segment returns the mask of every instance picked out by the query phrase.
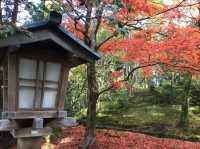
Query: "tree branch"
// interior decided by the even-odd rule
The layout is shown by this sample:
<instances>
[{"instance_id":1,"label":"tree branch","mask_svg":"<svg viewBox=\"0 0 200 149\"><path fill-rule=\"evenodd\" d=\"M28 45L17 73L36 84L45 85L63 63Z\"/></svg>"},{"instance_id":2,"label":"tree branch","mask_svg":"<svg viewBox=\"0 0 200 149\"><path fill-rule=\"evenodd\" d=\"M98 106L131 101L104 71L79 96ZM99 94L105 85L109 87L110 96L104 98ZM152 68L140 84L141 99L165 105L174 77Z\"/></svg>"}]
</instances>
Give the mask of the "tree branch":
<instances>
[{"instance_id":1,"label":"tree branch","mask_svg":"<svg viewBox=\"0 0 200 149\"><path fill-rule=\"evenodd\" d=\"M80 12L76 10L74 5L73 5L72 1L68 0L65 1L67 1L67 5L68 3L71 9L73 13L74 12L77 18L79 18L79 20L83 21L85 24L85 21L86 20L82 19L86 17L82 14L83 13L79 14ZM69 7L67 6L63 4L64 7Z\"/></svg>"},{"instance_id":2,"label":"tree branch","mask_svg":"<svg viewBox=\"0 0 200 149\"><path fill-rule=\"evenodd\" d=\"M12 23L14 23L15 24L17 20L18 11L19 1L20 0L14 0L14 7L12 13Z\"/></svg>"},{"instance_id":3,"label":"tree branch","mask_svg":"<svg viewBox=\"0 0 200 149\"><path fill-rule=\"evenodd\" d=\"M116 31L111 35L109 36L104 40L96 46L97 51L104 43L105 43L114 37L118 35L118 32Z\"/></svg>"},{"instance_id":4,"label":"tree branch","mask_svg":"<svg viewBox=\"0 0 200 149\"><path fill-rule=\"evenodd\" d=\"M145 20L150 19L157 16L170 11L179 7L183 4L181 3L183 3L187 0L183 0L180 2L175 6L165 10L157 13L153 15L139 19L131 20L134 21L139 22ZM130 25L129 23L128 25ZM185 6L184 5L184 7L185 7Z\"/></svg>"},{"instance_id":5,"label":"tree branch","mask_svg":"<svg viewBox=\"0 0 200 149\"><path fill-rule=\"evenodd\" d=\"M89 28L90 28L91 19L90 18L92 14L92 7L87 7L86 19L85 24L85 33L88 37ZM86 37L84 39L85 44L89 46L90 46L91 41ZM89 3L88 5L90 5Z\"/></svg>"},{"instance_id":6,"label":"tree branch","mask_svg":"<svg viewBox=\"0 0 200 149\"><path fill-rule=\"evenodd\" d=\"M2 15L2 3L1 5L2 1L3 0L0 0L0 24L4 23L3 22Z\"/></svg>"},{"instance_id":7,"label":"tree branch","mask_svg":"<svg viewBox=\"0 0 200 149\"><path fill-rule=\"evenodd\" d=\"M103 3L102 5L97 11L95 16L97 17L97 24L94 31L94 34L95 38L94 36L96 42L97 34L98 30L100 26L102 18L102 16L104 9L105 5Z\"/></svg>"},{"instance_id":8,"label":"tree branch","mask_svg":"<svg viewBox=\"0 0 200 149\"><path fill-rule=\"evenodd\" d=\"M132 70L128 73L127 77L120 81L128 81L129 80L131 75L132 75L132 73L141 68L143 68L153 66L160 64L162 63L160 62L154 62L156 63L152 63L144 65L139 66L132 68Z\"/></svg>"},{"instance_id":9,"label":"tree branch","mask_svg":"<svg viewBox=\"0 0 200 149\"><path fill-rule=\"evenodd\" d=\"M125 82L129 80L131 75L137 70L141 68L143 68L153 66L160 64L162 63L160 62L154 62L156 63L145 64L147 65L142 65L132 68L132 70L128 73L127 77L126 77L123 79L118 82ZM98 96L99 94L99 96L104 93L114 88L114 85L113 84L108 87L99 92Z\"/></svg>"},{"instance_id":10,"label":"tree branch","mask_svg":"<svg viewBox=\"0 0 200 149\"><path fill-rule=\"evenodd\" d=\"M76 99L78 99L81 95L86 85L87 81L87 79L85 79L83 83L82 87L79 94L76 96Z\"/></svg>"}]
</instances>

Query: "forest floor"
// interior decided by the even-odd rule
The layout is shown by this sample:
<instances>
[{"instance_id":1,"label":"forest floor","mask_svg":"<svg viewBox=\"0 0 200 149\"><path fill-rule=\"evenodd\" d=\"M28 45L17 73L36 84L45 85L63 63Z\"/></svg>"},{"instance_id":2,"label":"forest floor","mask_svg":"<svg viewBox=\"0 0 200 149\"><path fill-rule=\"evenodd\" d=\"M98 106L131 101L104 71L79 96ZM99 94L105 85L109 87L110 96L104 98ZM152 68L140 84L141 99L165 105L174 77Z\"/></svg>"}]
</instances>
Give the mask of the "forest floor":
<instances>
[{"instance_id":1,"label":"forest floor","mask_svg":"<svg viewBox=\"0 0 200 149\"><path fill-rule=\"evenodd\" d=\"M127 130L131 130L134 132L140 132L160 137L175 138L186 140L196 141L200 141L200 112L198 107L190 107L189 113L190 127L186 130L180 129L178 126L180 115L180 106L176 105L156 105L145 102L141 102L137 103L133 102L130 102L120 107L117 105L113 104L108 107L104 107L98 112L97 119L97 123L99 127L104 128L114 128ZM105 106L105 102L103 105Z\"/></svg>"},{"instance_id":2,"label":"forest floor","mask_svg":"<svg viewBox=\"0 0 200 149\"><path fill-rule=\"evenodd\" d=\"M127 103L122 106L116 105L112 102L112 106L106 107L107 105L105 103L101 105L103 110L98 110L97 121L98 127L101 127L101 129L97 129L96 135L96 139L95 144L90 149L200 149L200 112L198 107L191 107L189 112L190 122L190 127L186 130L180 129L177 125L179 120L180 114L180 106L176 105L165 105L151 104L147 102L139 102L137 103L132 101ZM53 134L54 135L53 140L49 143L44 143L41 149L81 149L83 144L83 140L85 131L85 126L78 126L71 128L64 128L60 130L62 131L55 130Z\"/></svg>"},{"instance_id":3,"label":"forest floor","mask_svg":"<svg viewBox=\"0 0 200 149\"><path fill-rule=\"evenodd\" d=\"M158 138L147 135L125 131L119 131L110 129L97 129L96 135L96 139L95 144L90 148L93 149L200 149L200 143L195 142L183 141L174 139ZM72 128L62 129L60 134L58 138L56 139L51 143L45 143L42 147L42 149L81 149L82 147L85 129L83 126L79 126Z\"/></svg>"}]
</instances>

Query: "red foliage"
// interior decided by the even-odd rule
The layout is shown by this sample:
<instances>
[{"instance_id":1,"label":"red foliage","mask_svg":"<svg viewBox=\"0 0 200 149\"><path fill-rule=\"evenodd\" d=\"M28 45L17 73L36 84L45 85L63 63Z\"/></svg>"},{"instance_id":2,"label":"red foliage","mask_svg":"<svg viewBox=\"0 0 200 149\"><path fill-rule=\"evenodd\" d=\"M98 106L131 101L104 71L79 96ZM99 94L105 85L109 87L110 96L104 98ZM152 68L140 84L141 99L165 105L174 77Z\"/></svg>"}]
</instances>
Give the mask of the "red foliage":
<instances>
[{"instance_id":1,"label":"red foliage","mask_svg":"<svg viewBox=\"0 0 200 149\"><path fill-rule=\"evenodd\" d=\"M200 143L195 143L187 141L183 141L172 139L166 139L153 137L151 136L138 133L127 132L123 131L109 130L103 129L101 130L97 129L96 134L96 141L94 145L89 148L92 149L200 149ZM64 129L63 129L60 137L54 143L54 149L81 149L82 147L84 136L85 128L81 126L72 128ZM46 149L45 148L46 145L43 145L42 149Z\"/></svg>"},{"instance_id":2,"label":"red foliage","mask_svg":"<svg viewBox=\"0 0 200 149\"><path fill-rule=\"evenodd\" d=\"M119 71L115 71L111 73L111 77L113 78L117 78L121 76L122 74L123 73Z\"/></svg>"},{"instance_id":3,"label":"red foliage","mask_svg":"<svg viewBox=\"0 0 200 149\"><path fill-rule=\"evenodd\" d=\"M83 40L84 36L81 31L85 30L83 29L84 27L83 23L81 21L77 21L76 24L74 20L73 20L69 17L67 18L62 22L62 26L68 30L68 31L72 33L78 38L81 40Z\"/></svg>"},{"instance_id":4,"label":"red foliage","mask_svg":"<svg viewBox=\"0 0 200 149\"><path fill-rule=\"evenodd\" d=\"M165 6L164 4L160 4L150 0L122 0L122 6L117 12L107 11L103 15L102 20L99 27L99 32L102 29L112 34L117 32L121 32L121 25L126 25L123 29L127 28L129 32L129 36L123 37L119 36L106 41L105 43L100 46L100 50L104 53L108 53L109 52L113 55L117 55L120 50L120 59L123 61L130 61L139 65L145 65L155 63L160 63L165 64L166 68L171 70L180 72L187 71L194 73L200 72L200 34L199 29L194 26L188 26L182 27L178 25L170 25L173 24L178 24L177 20L184 19L185 15L190 13L186 9L195 9L192 7L198 7L198 5L193 6L193 2L185 2L181 3L178 1L171 6ZM75 22L75 20L68 18L62 23L67 29L67 30L75 34L78 38L82 40L84 39L85 27L84 21L80 19ZM144 76L150 76L153 72L151 67L144 67L143 72ZM93 25L90 26L86 33L88 34L87 37L91 37L89 36L92 35L92 29ZM114 5L114 0L104 0L103 3ZM131 30L130 26L135 26L140 28L140 22L142 30ZM115 72L111 75L115 80L120 76ZM119 81L113 85L119 88ZM84 7L80 6L80 10L82 8L84 13L85 11ZM75 0L75 3L78 3L82 0ZM186 22L189 19L185 19ZM191 4L192 8L189 7ZM188 4L188 8L186 7ZM172 23L175 21L176 23Z\"/></svg>"},{"instance_id":5,"label":"red foliage","mask_svg":"<svg viewBox=\"0 0 200 149\"><path fill-rule=\"evenodd\" d=\"M123 85L124 84L120 81L117 81L113 82L113 88L118 89L122 87Z\"/></svg>"},{"instance_id":6,"label":"red foliage","mask_svg":"<svg viewBox=\"0 0 200 149\"><path fill-rule=\"evenodd\" d=\"M103 52L108 52L109 51L112 53L117 53L117 51L124 52L122 60L127 61L132 61L139 64L144 65L153 63L157 62L162 63L170 69L174 71L188 71L192 73L198 73L200 70L200 52L199 48L200 44L200 33L198 29L188 27L186 28L180 28L170 25L172 26L168 26L167 31L166 37L165 37L160 41L155 41L154 38L157 33L162 33L157 29L151 29L139 31L135 33L133 37L128 38L124 39L114 39L108 42L101 47ZM147 67L144 71L145 74L150 75L151 69Z\"/></svg>"},{"instance_id":7,"label":"red foliage","mask_svg":"<svg viewBox=\"0 0 200 149\"><path fill-rule=\"evenodd\" d=\"M178 10L176 9L167 13L165 13L165 16L169 18L170 19L179 18L183 17L183 14Z\"/></svg>"},{"instance_id":8,"label":"red foliage","mask_svg":"<svg viewBox=\"0 0 200 149\"><path fill-rule=\"evenodd\" d=\"M161 5L153 3L149 0L123 0L123 3L129 5L130 8L130 5L133 9L135 14L135 12L137 12L141 13L142 12L146 13L150 15L152 15L162 10L164 8L162 7L161 6Z\"/></svg>"}]
</instances>

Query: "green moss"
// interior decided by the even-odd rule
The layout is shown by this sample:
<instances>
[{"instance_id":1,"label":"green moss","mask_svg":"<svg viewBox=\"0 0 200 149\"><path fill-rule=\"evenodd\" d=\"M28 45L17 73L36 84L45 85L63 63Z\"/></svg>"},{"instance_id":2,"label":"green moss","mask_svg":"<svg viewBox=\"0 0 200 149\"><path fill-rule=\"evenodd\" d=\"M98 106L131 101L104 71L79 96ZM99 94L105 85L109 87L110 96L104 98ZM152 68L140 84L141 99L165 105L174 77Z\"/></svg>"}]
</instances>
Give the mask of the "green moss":
<instances>
[{"instance_id":1,"label":"green moss","mask_svg":"<svg viewBox=\"0 0 200 149\"><path fill-rule=\"evenodd\" d=\"M138 104L133 103L129 103L127 107L125 108L120 108L112 106L112 108L105 109L97 114L97 124L102 126L113 126L132 129L138 131L145 132L161 136L173 136L179 138L186 139L199 140L200 138L200 115L198 114L193 113L192 111L196 110L195 107L191 107L190 112L190 127L187 131L178 128L177 125L180 115L180 106L174 105L152 105L148 103L143 102Z\"/></svg>"}]
</instances>

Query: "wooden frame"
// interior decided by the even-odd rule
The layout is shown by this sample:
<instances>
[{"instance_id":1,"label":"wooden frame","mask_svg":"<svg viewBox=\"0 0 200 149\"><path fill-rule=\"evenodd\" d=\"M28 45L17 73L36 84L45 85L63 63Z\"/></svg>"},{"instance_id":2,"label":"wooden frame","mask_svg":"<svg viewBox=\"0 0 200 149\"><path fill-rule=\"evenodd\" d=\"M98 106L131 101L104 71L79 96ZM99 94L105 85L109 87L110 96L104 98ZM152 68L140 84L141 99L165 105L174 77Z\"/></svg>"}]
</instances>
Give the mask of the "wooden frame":
<instances>
[{"instance_id":1,"label":"wooden frame","mask_svg":"<svg viewBox=\"0 0 200 149\"><path fill-rule=\"evenodd\" d=\"M1 88L2 89L1 92L2 90L3 100L3 111L7 111L8 109L8 61L6 60L4 60L2 64L3 68L3 80Z\"/></svg>"},{"instance_id":2,"label":"wooden frame","mask_svg":"<svg viewBox=\"0 0 200 149\"><path fill-rule=\"evenodd\" d=\"M17 58L16 54L12 53L9 53L8 56L8 106L7 104L8 108L7 107L8 111L16 111L17 99L16 101L17 94L16 90L17 84L16 79L17 81Z\"/></svg>"},{"instance_id":3,"label":"wooden frame","mask_svg":"<svg viewBox=\"0 0 200 149\"><path fill-rule=\"evenodd\" d=\"M33 48L29 50L24 51L24 50L20 48L21 49L16 50L13 52L8 52L7 55L7 59L5 59L2 63L3 66L4 64L4 79L5 77L4 85L8 84L8 88L6 90L6 85L4 89L3 114L3 118L10 119L21 119L38 117L49 118L57 118L61 116L65 117L68 114L62 110L64 110L64 96L66 95L66 91L68 79L68 75L71 63L69 62L68 64L68 55L61 55L64 57L60 58L59 55L54 58L53 55L48 55L48 49L46 49L47 53L45 51L43 56L36 51L35 52L35 48ZM26 81L32 81L35 86L32 86L35 88L34 103L33 108L19 108L19 98L19 90L20 86L19 85L20 79ZM42 89L42 94L44 94L44 89L45 91L44 84L46 83L55 83L57 87L54 89L57 91L57 95L54 108L42 108L43 97L40 97L40 101L36 99L39 99L36 95L38 91L38 84L43 90ZM45 76L44 72L47 72L46 68L43 69L43 78L44 79L39 82L38 77L39 61L41 61L45 64L50 63L55 63L60 64L61 68L60 69L60 73L59 80L55 82L53 81L45 80ZM37 64L36 71L36 79L29 79L19 78L19 61L21 58L35 60ZM7 98L6 96L7 92L9 96ZM32 50L33 52L34 53L30 54ZM49 113L45 111L50 111ZM64 113L65 114L60 114L60 113ZM6 70L8 70L8 72L5 71Z\"/></svg>"},{"instance_id":4,"label":"wooden frame","mask_svg":"<svg viewBox=\"0 0 200 149\"><path fill-rule=\"evenodd\" d=\"M42 118L60 118L67 117L67 112L63 110L56 110L40 111L30 111L26 110L28 111L18 111L14 112L8 111L2 112L2 118L5 119L33 119L37 117Z\"/></svg>"},{"instance_id":5,"label":"wooden frame","mask_svg":"<svg viewBox=\"0 0 200 149\"><path fill-rule=\"evenodd\" d=\"M20 78L19 76L19 72L17 72L17 106L18 104L17 110L40 110L38 111L45 110L53 110L57 109L57 104L59 100L60 84L62 76L63 75L61 69L62 71L62 63L56 62L52 60L44 60L36 58L29 58L21 56L18 56L17 61L18 62L17 66L17 70L19 70L19 63L20 59L30 59L36 61L36 79L30 79ZM28 87L36 89L33 91L35 92L33 104L33 108L20 108L19 105L19 88L22 87L19 82L21 81L33 81L35 85L36 86L25 86L23 87ZM47 63L53 63L60 64L60 70L59 75L60 73L59 80L57 81L50 81L46 80L46 67ZM57 91L57 93L55 103L55 107L53 108L42 108L42 104L44 99L43 100L44 94L44 93L46 89L49 89ZM44 65L43 66L43 79L41 80L38 79L39 71L39 64L41 61ZM57 89L45 87L46 82L47 83L53 83L57 85ZM40 99L37 99L37 91L39 91L38 87L39 88L40 87L39 84L41 84L41 95ZM36 107L36 103L38 103L39 107ZM64 81L63 83L65 83Z\"/></svg>"}]
</instances>

